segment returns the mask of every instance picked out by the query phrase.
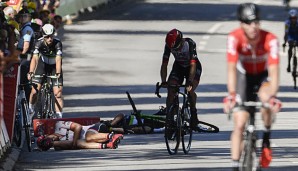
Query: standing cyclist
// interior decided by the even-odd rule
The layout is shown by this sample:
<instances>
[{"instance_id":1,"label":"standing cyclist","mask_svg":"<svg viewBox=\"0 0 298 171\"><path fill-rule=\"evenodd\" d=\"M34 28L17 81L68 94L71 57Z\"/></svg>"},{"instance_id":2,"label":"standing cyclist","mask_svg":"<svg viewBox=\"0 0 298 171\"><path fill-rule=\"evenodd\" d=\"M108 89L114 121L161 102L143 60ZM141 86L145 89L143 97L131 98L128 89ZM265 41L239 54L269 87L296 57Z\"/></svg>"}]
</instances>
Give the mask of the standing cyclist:
<instances>
[{"instance_id":1,"label":"standing cyclist","mask_svg":"<svg viewBox=\"0 0 298 171\"><path fill-rule=\"evenodd\" d=\"M252 3L243 3L238 8L238 20L240 20L240 28L236 29L229 34L227 43L228 81L227 85L229 96L224 99L224 110L227 114L234 106L238 110L233 110L234 129L231 135L231 157L233 161L233 169L238 171L241 150L242 134L249 117L248 109L236 104L236 94L243 102L248 101L256 101L258 96L260 101L271 105L271 109L265 108L261 108L262 117L264 122L265 130L263 135L261 163L263 167L268 167L271 160L270 137L270 130L272 122L272 113L279 110L280 106L276 104L277 101L276 96L279 85L279 54L277 37L271 33L264 30L260 29L259 16L259 10L258 6Z\"/></svg>"},{"instance_id":2,"label":"standing cyclist","mask_svg":"<svg viewBox=\"0 0 298 171\"><path fill-rule=\"evenodd\" d=\"M167 33L165 42L166 44L164 50L162 63L160 72L162 84L160 85L163 87L168 88L168 92L166 104L168 109L173 102L175 93L175 89L171 87L168 87L168 85L182 85L185 77L186 80L186 88L189 93L190 97L191 121L190 125L192 129L196 129L198 122L196 104L196 100L197 96L195 90L199 83L202 70L201 64L197 56L196 47L196 43L192 39L188 38L183 38L182 32L176 29L172 29L171 31ZM172 69L167 81L167 68L171 52L175 59Z\"/></svg>"},{"instance_id":3,"label":"standing cyclist","mask_svg":"<svg viewBox=\"0 0 298 171\"><path fill-rule=\"evenodd\" d=\"M59 104L55 103L56 113L56 118L62 118L62 111L63 105L62 94L63 84L62 61L62 42L58 39L54 38L55 29L54 29L53 25L49 24L45 24L42 28L43 37L36 42L32 60L30 66L30 70L28 74L27 74L29 81L34 74L41 75L45 74L50 75L54 75L58 77L58 82L59 86L58 87L56 79L53 79L53 91L56 99ZM32 113L33 111L33 105L36 101L37 98L36 93L36 89L32 88L29 101L29 108ZM37 84L37 90L41 90L42 78L34 78L33 76L32 81Z\"/></svg>"},{"instance_id":4,"label":"standing cyclist","mask_svg":"<svg viewBox=\"0 0 298 171\"><path fill-rule=\"evenodd\" d=\"M287 41L289 45L288 54L288 61L287 72L291 72L291 66L290 64L292 56L292 50L296 43L298 43L298 26L297 15L297 11L294 9L293 9L289 11L289 16L287 20L285 22L285 30L284 39L283 48L285 48Z\"/></svg>"}]
</instances>

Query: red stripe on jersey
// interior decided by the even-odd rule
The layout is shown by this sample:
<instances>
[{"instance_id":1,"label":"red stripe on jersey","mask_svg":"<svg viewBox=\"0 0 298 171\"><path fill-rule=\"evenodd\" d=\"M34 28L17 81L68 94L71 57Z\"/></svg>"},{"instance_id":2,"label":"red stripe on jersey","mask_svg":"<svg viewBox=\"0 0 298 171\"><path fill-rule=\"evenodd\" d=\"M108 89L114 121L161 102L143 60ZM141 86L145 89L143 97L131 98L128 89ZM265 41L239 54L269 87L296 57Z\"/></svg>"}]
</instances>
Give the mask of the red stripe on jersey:
<instances>
[{"instance_id":1,"label":"red stripe on jersey","mask_svg":"<svg viewBox=\"0 0 298 171\"><path fill-rule=\"evenodd\" d=\"M227 61L234 63L240 62L241 66L248 73L253 74L257 74L267 70L267 65L279 64L279 48L278 41L275 35L264 30L260 30L260 39L257 45L255 50L252 50L251 45L249 44L244 32L240 27L229 34L227 44Z\"/></svg>"}]
</instances>

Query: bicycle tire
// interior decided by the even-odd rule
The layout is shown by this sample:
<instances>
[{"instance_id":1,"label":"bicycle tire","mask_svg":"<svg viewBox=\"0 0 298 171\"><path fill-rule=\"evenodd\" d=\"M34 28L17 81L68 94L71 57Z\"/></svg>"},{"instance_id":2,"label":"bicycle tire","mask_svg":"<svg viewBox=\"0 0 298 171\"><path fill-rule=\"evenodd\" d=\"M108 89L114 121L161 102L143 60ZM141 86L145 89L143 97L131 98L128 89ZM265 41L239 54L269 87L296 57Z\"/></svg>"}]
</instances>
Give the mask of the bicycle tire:
<instances>
[{"instance_id":1,"label":"bicycle tire","mask_svg":"<svg viewBox=\"0 0 298 171\"><path fill-rule=\"evenodd\" d=\"M165 140L168 153L171 155L177 154L178 148L179 148L181 133L181 129L180 129L177 127L181 121L178 116L179 116L179 109L174 109L179 107L175 106L177 105L172 105L169 109L169 111L167 115L167 118L165 126ZM171 113L173 113L174 117L174 123L171 123L172 121ZM177 125L172 125L175 123ZM180 125L181 127L181 122Z\"/></svg>"},{"instance_id":2,"label":"bicycle tire","mask_svg":"<svg viewBox=\"0 0 298 171\"><path fill-rule=\"evenodd\" d=\"M192 130L190 126L190 120L191 116L189 108L183 108L181 115L182 115L182 133L181 137L182 141L182 145L184 154L188 154L190 150L191 146L192 138L192 134L193 134Z\"/></svg>"},{"instance_id":3,"label":"bicycle tire","mask_svg":"<svg viewBox=\"0 0 298 171\"><path fill-rule=\"evenodd\" d=\"M44 90L40 92L42 93L41 96L42 96L41 99L41 109L42 119L48 119L48 99L49 101L48 96L48 94L46 89L42 89Z\"/></svg>"},{"instance_id":4,"label":"bicycle tire","mask_svg":"<svg viewBox=\"0 0 298 171\"><path fill-rule=\"evenodd\" d=\"M28 111L28 106L24 98L23 100L22 98L21 103L22 109L23 119L23 123L25 130L25 134L27 147L29 152L31 152L32 148L31 147L31 140L30 129L30 125L28 119L30 119L30 117Z\"/></svg>"},{"instance_id":5,"label":"bicycle tire","mask_svg":"<svg viewBox=\"0 0 298 171\"><path fill-rule=\"evenodd\" d=\"M37 119L45 119L44 114L45 116L44 112L45 114L45 91L43 87L42 87L40 91L39 91L37 95L37 99L35 107L35 112L37 115Z\"/></svg>"},{"instance_id":6,"label":"bicycle tire","mask_svg":"<svg viewBox=\"0 0 298 171\"><path fill-rule=\"evenodd\" d=\"M49 98L48 101L48 108L49 106L48 111L48 118L53 119L53 118L57 118L58 117L54 114L56 114L55 105L56 100L55 96L53 92L52 91L48 97Z\"/></svg>"},{"instance_id":7,"label":"bicycle tire","mask_svg":"<svg viewBox=\"0 0 298 171\"><path fill-rule=\"evenodd\" d=\"M293 68L292 75L294 83L294 89L298 88L297 87L296 79L297 75L297 58L295 55L293 58Z\"/></svg>"},{"instance_id":8,"label":"bicycle tire","mask_svg":"<svg viewBox=\"0 0 298 171\"><path fill-rule=\"evenodd\" d=\"M253 139L253 134L247 131L247 140L243 143L245 144L244 147L242 160L241 165L242 171L250 171L257 170L257 164L256 160L257 160L256 150L255 141Z\"/></svg>"},{"instance_id":9,"label":"bicycle tire","mask_svg":"<svg viewBox=\"0 0 298 171\"><path fill-rule=\"evenodd\" d=\"M219 132L219 128L216 126L212 124L206 122L200 121L199 120L199 124L196 131L200 133L202 132L203 133L217 133Z\"/></svg>"},{"instance_id":10,"label":"bicycle tire","mask_svg":"<svg viewBox=\"0 0 298 171\"><path fill-rule=\"evenodd\" d=\"M21 146L22 138L22 123L21 110L18 109L18 114L16 114L15 123L14 121L14 126L13 141L17 147L20 147Z\"/></svg>"}]
</instances>

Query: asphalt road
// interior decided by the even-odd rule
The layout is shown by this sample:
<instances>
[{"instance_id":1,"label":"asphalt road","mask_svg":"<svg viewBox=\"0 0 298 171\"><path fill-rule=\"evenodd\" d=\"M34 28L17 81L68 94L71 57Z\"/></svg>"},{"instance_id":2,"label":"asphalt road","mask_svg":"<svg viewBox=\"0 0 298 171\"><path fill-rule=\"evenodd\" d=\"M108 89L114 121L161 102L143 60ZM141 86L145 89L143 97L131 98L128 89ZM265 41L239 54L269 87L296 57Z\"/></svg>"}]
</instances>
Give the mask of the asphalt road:
<instances>
[{"instance_id":1,"label":"asphalt road","mask_svg":"<svg viewBox=\"0 0 298 171\"><path fill-rule=\"evenodd\" d=\"M184 155L182 149L178 155L168 156L162 134L140 135L126 135L117 150L82 150L66 151L28 152L24 148L14 170L112 170L230 170L230 147L229 138L233 125L222 112L222 99L226 94L226 65L225 50L227 34L240 24L236 20L236 9L238 4L247 1L241 0L210 0L206 1L186 0L148 0L135 2L129 1L120 5L81 16L74 24L65 26L65 31L63 37L64 58L63 67L65 81L64 94L65 105L64 112L64 117L82 117L97 116L103 119L113 118L118 111L129 115L132 110L124 91L129 91L139 109L150 114L156 112L159 106L164 105L165 99L165 92L162 93L163 98L159 99L154 95L155 83L160 80L159 72L166 33L173 28L178 28L184 33L184 37L190 37L197 42L199 57L203 66L203 73L200 85L197 90L198 98L197 105L200 119L217 125L220 129L219 134L195 134L190 155ZM286 54L281 50L281 83L279 96L283 103L283 110L277 115L272 135L273 161L270 168L264 170L289 171L298 171L298 160L297 105L298 90L293 90L291 74L286 73ZM262 12L262 27L276 34L282 43L284 27L283 23L287 15L280 0L256 0L252 1L259 4ZM257 129L262 130L262 123L259 117L257 123ZM291 5L298 7L298 2L294 1Z\"/></svg>"}]
</instances>

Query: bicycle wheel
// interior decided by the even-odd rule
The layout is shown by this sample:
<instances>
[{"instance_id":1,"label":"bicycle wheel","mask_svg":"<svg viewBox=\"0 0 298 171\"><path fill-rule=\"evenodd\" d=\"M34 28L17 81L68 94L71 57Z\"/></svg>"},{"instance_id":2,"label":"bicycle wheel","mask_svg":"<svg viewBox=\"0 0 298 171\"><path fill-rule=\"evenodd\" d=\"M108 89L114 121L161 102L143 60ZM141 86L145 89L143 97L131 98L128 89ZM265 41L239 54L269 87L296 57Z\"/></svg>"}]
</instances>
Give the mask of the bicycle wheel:
<instances>
[{"instance_id":1,"label":"bicycle wheel","mask_svg":"<svg viewBox=\"0 0 298 171\"><path fill-rule=\"evenodd\" d=\"M297 58L295 55L293 58L293 68L292 73L294 84L294 89L298 88L297 87L296 83L297 71Z\"/></svg>"},{"instance_id":2,"label":"bicycle wheel","mask_svg":"<svg viewBox=\"0 0 298 171\"><path fill-rule=\"evenodd\" d=\"M56 100L55 96L53 92L51 92L50 96L48 96L49 98L48 103L49 101L48 105L49 107L48 111L49 109L49 118L53 119L51 118L57 118L56 113L56 112L55 106Z\"/></svg>"},{"instance_id":3,"label":"bicycle wheel","mask_svg":"<svg viewBox=\"0 0 298 171\"><path fill-rule=\"evenodd\" d=\"M244 149L241 155L241 165L242 171L253 171L257 170L258 165L257 163L257 159L256 150L255 141L253 133L247 132L246 131L247 136L247 140L245 140L244 145Z\"/></svg>"},{"instance_id":4,"label":"bicycle wheel","mask_svg":"<svg viewBox=\"0 0 298 171\"><path fill-rule=\"evenodd\" d=\"M21 101L22 109L23 119L23 123L25 130L26 141L29 153L30 151L31 153L31 142L30 127L30 122L31 121L27 120L32 118L29 116L28 110L28 106L26 101L24 100L26 99L22 99Z\"/></svg>"},{"instance_id":5,"label":"bicycle wheel","mask_svg":"<svg viewBox=\"0 0 298 171\"><path fill-rule=\"evenodd\" d=\"M165 140L167 149L169 154L172 155L177 153L179 147L181 134L181 120L180 118L178 106L174 105L172 105L169 110L167 116L166 124L165 125ZM174 122L173 120L174 118ZM179 127L180 125L180 129ZM174 116L171 116L172 115Z\"/></svg>"},{"instance_id":6,"label":"bicycle wheel","mask_svg":"<svg viewBox=\"0 0 298 171\"><path fill-rule=\"evenodd\" d=\"M190 120L191 116L189 108L184 108L183 111L183 113L181 113L182 117L182 137L181 135L182 141L182 145L184 153L187 154L189 153L191 146L192 139L192 135L193 133L191 128L190 127Z\"/></svg>"},{"instance_id":7,"label":"bicycle wheel","mask_svg":"<svg viewBox=\"0 0 298 171\"><path fill-rule=\"evenodd\" d=\"M197 128L197 132L210 133L217 133L219 132L219 128L216 126L212 124L205 122L201 121L200 120Z\"/></svg>"},{"instance_id":8,"label":"bicycle wheel","mask_svg":"<svg viewBox=\"0 0 298 171\"><path fill-rule=\"evenodd\" d=\"M16 117L15 119L14 126L13 141L17 147L20 147L22 140L21 142L22 138L22 122L21 118L22 119L21 115L22 115L21 111L23 110L19 109L18 110L15 117Z\"/></svg>"},{"instance_id":9,"label":"bicycle wheel","mask_svg":"<svg viewBox=\"0 0 298 171\"><path fill-rule=\"evenodd\" d=\"M35 112L37 115L37 119L45 119L46 107L46 94L44 89L42 86L42 88L38 93L37 99L35 107Z\"/></svg>"}]
</instances>

